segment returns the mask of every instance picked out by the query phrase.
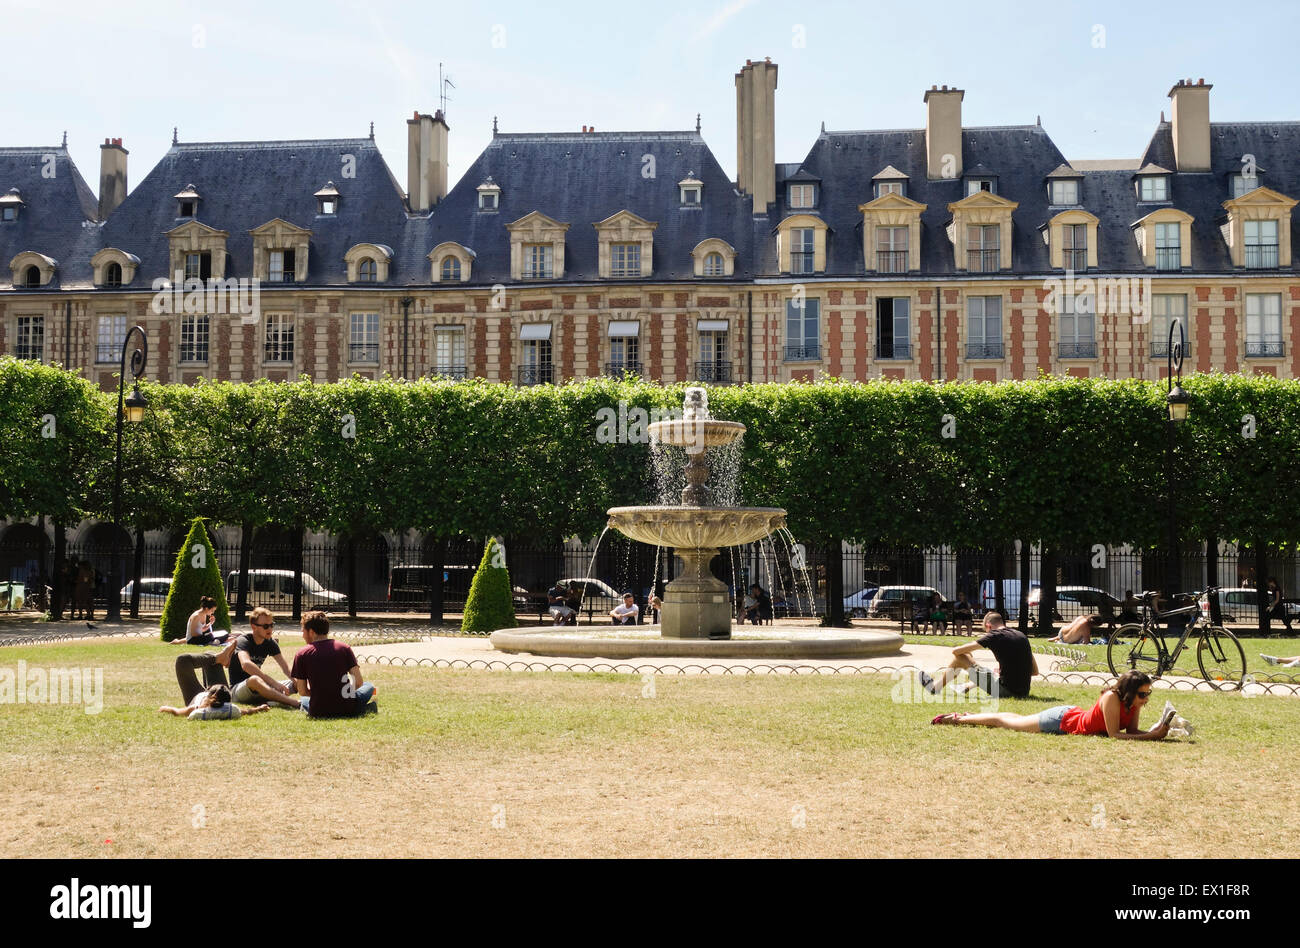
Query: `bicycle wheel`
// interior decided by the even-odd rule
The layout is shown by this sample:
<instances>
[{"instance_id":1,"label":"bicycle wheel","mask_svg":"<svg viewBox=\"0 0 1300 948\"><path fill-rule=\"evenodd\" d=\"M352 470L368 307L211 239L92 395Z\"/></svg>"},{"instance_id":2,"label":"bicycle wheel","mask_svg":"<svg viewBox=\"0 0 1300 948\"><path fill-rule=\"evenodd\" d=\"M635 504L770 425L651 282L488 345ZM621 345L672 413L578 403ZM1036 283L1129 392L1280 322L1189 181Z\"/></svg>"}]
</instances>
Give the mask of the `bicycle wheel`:
<instances>
[{"instance_id":1,"label":"bicycle wheel","mask_svg":"<svg viewBox=\"0 0 1300 948\"><path fill-rule=\"evenodd\" d=\"M1210 627L1203 632L1197 645L1197 659L1202 675L1219 689L1240 689L1246 672L1246 664L1243 647L1234 634L1221 627Z\"/></svg>"},{"instance_id":2,"label":"bicycle wheel","mask_svg":"<svg viewBox=\"0 0 1300 948\"><path fill-rule=\"evenodd\" d=\"M1151 632L1144 632L1142 626L1135 624L1123 625L1111 635L1107 647L1107 658L1111 673L1117 676L1134 669L1145 672L1153 678L1159 677L1161 669L1162 642Z\"/></svg>"}]
</instances>

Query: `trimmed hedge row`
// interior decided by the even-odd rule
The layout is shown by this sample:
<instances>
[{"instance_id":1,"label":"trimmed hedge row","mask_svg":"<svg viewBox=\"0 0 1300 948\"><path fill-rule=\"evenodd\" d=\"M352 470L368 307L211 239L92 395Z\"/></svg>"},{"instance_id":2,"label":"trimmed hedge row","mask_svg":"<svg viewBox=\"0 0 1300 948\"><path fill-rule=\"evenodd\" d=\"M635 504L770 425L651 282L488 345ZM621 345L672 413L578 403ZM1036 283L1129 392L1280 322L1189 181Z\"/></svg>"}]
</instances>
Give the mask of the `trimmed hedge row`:
<instances>
[{"instance_id":1,"label":"trimmed hedge row","mask_svg":"<svg viewBox=\"0 0 1300 948\"><path fill-rule=\"evenodd\" d=\"M196 516L254 527L273 522L349 535L411 527L436 535L515 535L547 540L598 534L607 508L652 497L648 444L608 439L610 415L679 409L684 386L613 380L522 388L480 380L352 381L336 383L202 383L195 386L142 385L151 406L145 422L125 432L123 509L137 528L170 527ZM741 492L747 503L784 506L796 536L813 544L845 539L870 543L996 545L1019 539L1060 547L1126 542L1155 547L1163 538L1166 456L1165 383L1043 377L1032 381L985 384L892 382L753 385L712 389L712 413L748 424L741 467ZM1178 428L1175 468L1182 534L1291 547L1300 532L1300 381L1207 374L1184 380L1193 400L1190 419ZM0 517L45 515L64 523L111 513L113 395L55 367L0 358L0 425L6 444L0 471Z\"/></svg>"}]
</instances>

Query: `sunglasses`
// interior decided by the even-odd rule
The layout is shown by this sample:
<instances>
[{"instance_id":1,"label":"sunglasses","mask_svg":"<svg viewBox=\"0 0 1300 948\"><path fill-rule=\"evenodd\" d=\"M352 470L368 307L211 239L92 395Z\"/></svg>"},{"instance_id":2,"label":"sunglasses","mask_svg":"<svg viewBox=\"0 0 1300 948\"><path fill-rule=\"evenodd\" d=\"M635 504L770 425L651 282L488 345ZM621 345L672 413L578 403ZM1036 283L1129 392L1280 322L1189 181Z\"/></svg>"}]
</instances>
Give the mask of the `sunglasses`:
<instances>
[{"instance_id":1,"label":"sunglasses","mask_svg":"<svg viewBox=\"0 0 1300 948\"><path fill-rule=\"evenodd\" d=\"M274 626L274 622L259 623L255 622L253 625L259 628L270 628Z\"/></svg>"},{"instance_id":2,"label":"sunglasses","mask_svg":"<svg viewBox=\"0 0 1300 948\"><path fill-rule=\"evenodd\" d=\"M1151 689L1144 691L1140 691L1136 692L1136 697L1145 699L1150 697L1152 693Z\"/></svg>"}]
</instances>

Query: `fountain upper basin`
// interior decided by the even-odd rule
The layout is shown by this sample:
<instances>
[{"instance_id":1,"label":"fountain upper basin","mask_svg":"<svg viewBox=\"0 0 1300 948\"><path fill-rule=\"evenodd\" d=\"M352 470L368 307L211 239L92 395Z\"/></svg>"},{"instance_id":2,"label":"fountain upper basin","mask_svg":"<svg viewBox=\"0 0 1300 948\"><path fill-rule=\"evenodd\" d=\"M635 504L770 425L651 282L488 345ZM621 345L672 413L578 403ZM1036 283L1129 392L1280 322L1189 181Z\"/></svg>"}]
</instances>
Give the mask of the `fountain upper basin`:
<instances>
[{"instance_id":1,"label":"fountain upper basin","mask_svg":"<svg viewBox=\"0 0 1300 948\"><path fill-rule=\"evenodd\" d=\"M677 549L704 549L743 545L762 539L785 526L786 510L779 508L751 507L708 507L660 505L618 507L608 510L608 525L631 539L654 546L665 546Z\"/></svg>"},{"instance_id":2,"label":"fountain upper basin","mask_svg":"<svg viewBox=\"0 0 1300 948\"><path fill-rule=\"evenodd\" d=\"M693 452L732 443L745 433L746 427L743 423L710 419L687 418L655 422L649 425L649 433L653 441L683 447Z\"/></svg>"}]
</instances>

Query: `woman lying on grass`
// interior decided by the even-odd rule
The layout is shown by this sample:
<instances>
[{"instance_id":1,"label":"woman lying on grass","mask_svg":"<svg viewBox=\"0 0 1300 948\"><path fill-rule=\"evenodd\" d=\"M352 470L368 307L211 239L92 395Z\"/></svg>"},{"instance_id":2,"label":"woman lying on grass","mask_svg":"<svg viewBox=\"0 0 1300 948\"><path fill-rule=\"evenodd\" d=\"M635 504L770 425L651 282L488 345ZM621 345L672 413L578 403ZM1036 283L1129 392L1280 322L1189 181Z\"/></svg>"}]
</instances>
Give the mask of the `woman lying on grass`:
<instances>
[{"instance_id":1,"label":"woman lying on grass","mask_svg":"<svg viewBox=\"0 0 1300 948\"><path fill-rule=\"evenodd\" d=\"M184 708L165 706L159 708L159 712L186 717L190 720L218 720L237 719L242 716L270 710L268 704L242 709L232 703L230 690L228 686L220 684L214 684L196 695L189 705Z\"/></svg>"},{"instance_id":2,"label":"woman lying on grass","mask_svg":"<svg viewBox=\"0 0 1300 948\"><path fill-rule=\"evenodd\" d=\"M1152 680L1146 673L1131 669L1119 677L1116 682L1104 689L1094 706L1086 711L1076 706L1056 706L1038 714L1022 715L1011 713L955 713L939 715L932 720L931 724L975 725L1038 733L1104 735L1116 738L1142 740L1162 740L1169 732L1169 722L1164 720L1150 731L1141 731L1138 726L1139 715L1151 696Z\"/></svg>"}]
</instances>

